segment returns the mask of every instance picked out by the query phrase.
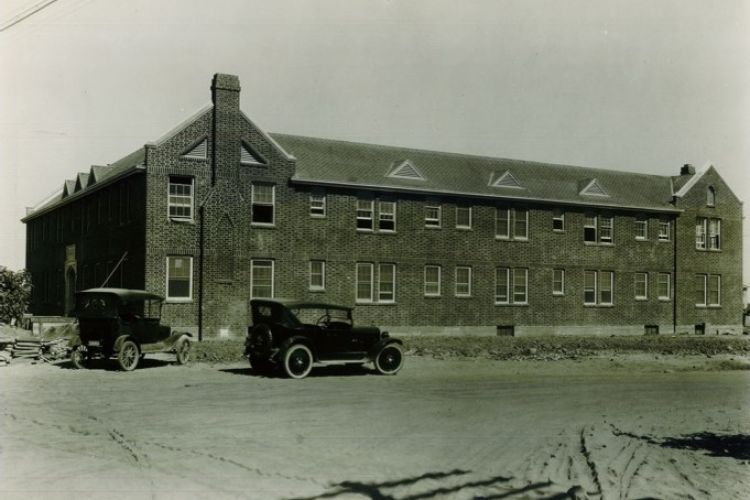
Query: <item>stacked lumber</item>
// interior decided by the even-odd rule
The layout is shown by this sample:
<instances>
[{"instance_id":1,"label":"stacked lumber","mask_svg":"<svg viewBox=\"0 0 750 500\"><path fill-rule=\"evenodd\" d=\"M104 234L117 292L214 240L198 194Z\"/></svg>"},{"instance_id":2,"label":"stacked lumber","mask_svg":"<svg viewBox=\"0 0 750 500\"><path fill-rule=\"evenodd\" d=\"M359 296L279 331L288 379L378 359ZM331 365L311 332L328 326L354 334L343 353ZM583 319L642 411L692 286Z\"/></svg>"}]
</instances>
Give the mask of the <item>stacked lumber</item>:
<instances>
[{"instance_id":1,"label":"stacked lumber","mask_svg":"<svg viewBox=\"0 0 750 500\"><path fill-rule=\"evenodd\" d=\"M16 339L13 347L12 354L13 358L27 358L36 359L40 357L41 345L41 341L38 339Z\"/></svg>"},{"instance_id":2,"label":"stacked lumber","mask_svg":"<svg viewBox=\"0 0 750 500\"><path fill-rule=\"evenodd\" d=\"M69 339L63 337L50 340L45 340L33 338L0 338L0 366L6 366L10 364L13 359L25 359L40 360L48 362L67 358L69 354Z\"/></svg>"}]
</instances>

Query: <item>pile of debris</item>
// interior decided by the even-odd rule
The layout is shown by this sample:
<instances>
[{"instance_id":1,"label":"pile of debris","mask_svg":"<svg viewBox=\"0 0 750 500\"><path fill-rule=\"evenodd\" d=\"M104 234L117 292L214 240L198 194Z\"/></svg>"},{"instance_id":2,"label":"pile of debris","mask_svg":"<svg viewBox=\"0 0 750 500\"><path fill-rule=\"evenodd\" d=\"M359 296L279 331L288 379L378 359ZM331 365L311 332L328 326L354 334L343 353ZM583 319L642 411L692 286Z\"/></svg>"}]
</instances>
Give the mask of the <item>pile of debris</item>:
<instances>
[{"instance_id":1,"label":"pile of debris","mask_svg":"<svg viewBox=\"0 0 750 500\"><path fill-rule=\"evenodd\" d=\"M69 354L69 340L66 338L59 338L50 340L46 340L35 338L14 338L2 337L0 340L0 366L6 366L10 364L13 359L26 359L39 360L47 362L54 361L67 358Z\"/></svg>"}]
</instances>

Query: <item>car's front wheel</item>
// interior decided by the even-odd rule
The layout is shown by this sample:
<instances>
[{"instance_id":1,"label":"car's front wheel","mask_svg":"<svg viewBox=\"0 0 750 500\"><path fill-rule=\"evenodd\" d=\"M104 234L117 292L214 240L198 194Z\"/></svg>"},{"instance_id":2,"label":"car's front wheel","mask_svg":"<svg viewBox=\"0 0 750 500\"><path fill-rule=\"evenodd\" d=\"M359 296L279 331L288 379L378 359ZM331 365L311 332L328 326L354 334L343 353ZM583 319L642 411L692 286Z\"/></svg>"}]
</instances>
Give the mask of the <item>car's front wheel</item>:
<instances>
[{"instance_id":1,"label":"car's front wheel","mask_svg":"<svg viewBox=\"0 0 750 500\"><path fill-rule=\"evenodd\" d=\"M375 359L375 367L380 374L389 375L395 374L403 367L403 349L398 343L392 343L383 347L378 353Z\"/></svg>"},{"instance_id":2,"label":"car's front wheel","mask_svg":"<svg viewBox=\"0 0 750 500\"><path fill-rule=\"evenodd\" d=\"M176 360L178 364L183 365L187 364L189 362L191 349L191 342L187 338L179 339L175 348Z\"/></svg>"},{"instance_id":3,"label":"car's front wheel","mask_svg":"<svg viewBox=\"0 0 750 500\"><path fill-rule=\"evenodd\" d=\"M286 375L291 378L300 379L306 377L311 371L313 363L313 357L312 353L308 347L302 344L293 344L284 351L283 358L283 368Z\"/></svg>"},{"instance_id":4,"label":"car's front wheel","mask_svg":"<svg viewBox=\"0 0 750 500\"><path fill-rule=\"evenodd\" d=\"M140 350L137 344L131 340L125 340L121 345L117 355L118 363L121 369L125 371L131 371L136 368L140 359Z\"/></svg>"}]
</instances>

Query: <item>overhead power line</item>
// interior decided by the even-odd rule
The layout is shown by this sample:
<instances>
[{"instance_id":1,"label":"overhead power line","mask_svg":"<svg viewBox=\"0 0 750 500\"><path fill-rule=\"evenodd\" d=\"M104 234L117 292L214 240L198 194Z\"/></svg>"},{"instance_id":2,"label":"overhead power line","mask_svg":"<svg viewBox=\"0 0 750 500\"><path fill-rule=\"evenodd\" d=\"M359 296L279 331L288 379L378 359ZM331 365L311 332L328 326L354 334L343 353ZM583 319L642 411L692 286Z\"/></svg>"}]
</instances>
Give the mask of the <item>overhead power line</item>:
<instances>
[{"instance_id":1,"label":"overhead power line","mask_svg":"<svg viewBox=\"0 0 750 500\"><path fill-rule=\"evenodd\" d=\"M33 15L47 7L58 0L45 0L18 14L5 23L0 27L0 33L8 29Z\"/></svg>"}]
</instances>

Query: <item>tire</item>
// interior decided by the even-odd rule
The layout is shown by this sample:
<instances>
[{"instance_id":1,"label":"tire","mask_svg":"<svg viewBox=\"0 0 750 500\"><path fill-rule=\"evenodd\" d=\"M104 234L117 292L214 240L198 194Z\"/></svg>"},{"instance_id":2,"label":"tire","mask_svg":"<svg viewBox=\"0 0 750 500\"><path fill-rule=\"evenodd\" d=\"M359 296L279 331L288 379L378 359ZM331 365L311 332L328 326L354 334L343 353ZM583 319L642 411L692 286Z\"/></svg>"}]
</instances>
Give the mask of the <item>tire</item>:
<instances>
[{"instance_id":1,"label":"tire","mask_svg":"<svg viewBox=\"0 0 750 500\"><path fill-rule=\"evenodd\" d=\"M177 341L175 348L176 360L179 365L184 365L188 363L190 359L190 355L192 346L190 340L186 338L182 338Z\"/></svg>"},{"instance_id":2,"label":"tire","mask_svg":"<svg viewBox=\"0 0 750 500\"><path fill-rule=\"evenodd\" d=\"M136 368L140 359L140 350L137 344L133 341L128 339L128 340L123 341L117 354L118 364L123 371L131 371Z\"/></svg>"},{"instance_id":3,"label":"tire","mask_svg":"<svg viewBox=\"0 0 750 500\"><path fill-rule=\"evenodd\" d=\"M249 346L252 352L261 354L265 354L271 351L273 344L273 335L269 326L265 324L258 324L251 330L249 341Z\"/></svg>"},{"instance_id":4,"label":"tire","mask_svg":"<svg viewBox=\"0 0 750 500\"><path fill-rule=\"evenodd\" d=\"M311 371L313 363L313 355L309 348L303 344L293 344L285 350L282 359L284 372L289 378L300 379L306 377Z\"/></svg>"},{"instance_id":5,"label":"tire","mask_svg":"<svg viewBox=\"0 0 750 500\"><path fill-rule=\"evenodd\" d=\"M79 345L74 348L71 352L71 361L74 367L78 369L83 369L87 368L87 364L88 358L86 349L84 345Z\"/></svg>"},{"instance_id":6,"label":"tire","mask_svg":"<svg viewBox=\"0 0 750 500\"><path fill-rule=\"evenodd\" d=\"M386 375L394 375L403 367L403 349L398 343L390 343L383 347L378 353L374 362L376 370L381 374Z\"/></svg>"}]
</instances>

